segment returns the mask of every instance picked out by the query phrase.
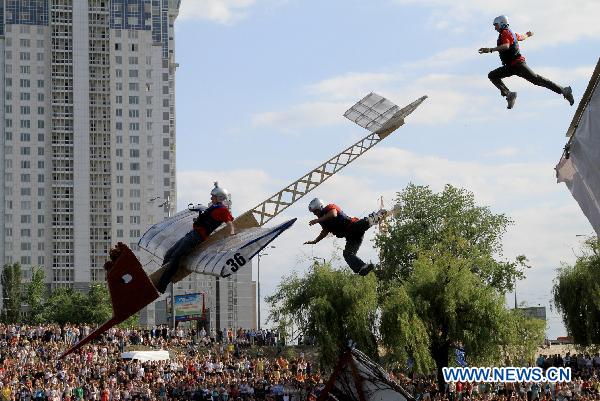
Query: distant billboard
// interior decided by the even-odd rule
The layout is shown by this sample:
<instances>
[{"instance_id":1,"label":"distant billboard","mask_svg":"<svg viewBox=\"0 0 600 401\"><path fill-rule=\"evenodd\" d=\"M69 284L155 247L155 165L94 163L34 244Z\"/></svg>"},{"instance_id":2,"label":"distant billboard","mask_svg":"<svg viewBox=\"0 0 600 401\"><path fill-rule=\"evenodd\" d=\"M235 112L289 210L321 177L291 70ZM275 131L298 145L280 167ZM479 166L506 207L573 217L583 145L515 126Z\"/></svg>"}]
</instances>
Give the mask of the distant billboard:
<instances>
[{"instance_id":1,"label":"distant billboard","mask_svg":"<svg viewBox=\"0 0 600 401\"><path fill-rule=\"evenodd\" d=\"M202 318L203 300L203 294L201 293L178 295L174 297L175 305L175 317L176 321L180 321L199 320Z\"/></svg>"},{"instance_id":2,"label":"distant billboard","mask_svg":"<svg viewBox=\"0 0 600 401\"><path fill-rule=\"evenodd\" d=\"M518 308L524 313L524 315L530 318L535 318L540 319L545 321L546 319L546 307L520 307L522 308Z\"/></svg>"}]
</instances>

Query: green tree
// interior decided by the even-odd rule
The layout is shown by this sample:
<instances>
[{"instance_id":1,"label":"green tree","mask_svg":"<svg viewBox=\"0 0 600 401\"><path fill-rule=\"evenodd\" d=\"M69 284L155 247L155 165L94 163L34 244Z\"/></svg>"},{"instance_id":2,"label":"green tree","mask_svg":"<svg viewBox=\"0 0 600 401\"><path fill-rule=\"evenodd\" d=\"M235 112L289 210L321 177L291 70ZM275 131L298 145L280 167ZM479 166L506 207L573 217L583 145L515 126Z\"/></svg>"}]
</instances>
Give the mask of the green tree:
<instances>
[{"instance_id":1,"label":"green tree","mask_svg":"<svg viewBox=\"0 0 600 401\"><path fill-rule=\"evenodd\" d=\"M21 267L19 263L17 263L4 265L1 277L3 304L2 313L2 321L8 323L15 323L20 321L22 294L22 278Z\"/></svg>"},{"instance_id":2,"label":"green tree","mask_svg":"<svg viewBox=\"0 0 600 401\"><path fill-rule=\"evenodd\" d=\"M527 260L521 255L513 262L502 261L502 237L510 220L502 214L494 214L486 207L477 206L470 192L447 185L442 193L434 193L427 187L410 185L397 196L398 206L386 232L377 236L376 243L381 253L381 265L377 270L377 276L360 277L344 269L340 271L333 270L330 265L317 265L303 278L293 275L284 279L273 296L268 299L272 307L271 316L276 321L282 317L288 318L300 328L306 337L314 337L322 353L323 361L329 364L335 359L339 346L349 339L356 341L358 347L373 357L378 357L377 339L385 354L386 363L403 366L410 357L417 372L430 373L434 368L438 374L438 384L443 387L442 369L451 363L455 347L463 347L471 364L498 364L510 360L527 360L532 351L544 338L544 324L527 320L521 314L506 310L505 295L523 275Z\"/></svg>"},{"instance_id":3,"label":"green tree","mask_svg":"<svg viewBox=\"0 0 600 401\"><path fill-rule=\"evenodd\" d=\"M276 323L283 320L294 322L302 331L304 338L314 338L321 352L321 362L326 366L332 366L336 361L340 348L350 339L356 342L361 350L372 356L377 356L377 345L375 336L377 299L376 290L376 281L373 275L362 278L346 270L334 270L329 263L321 265L315 263L309 273L302 278L295 274L283 279L274 295L268 297L267 302L271 305L270 319Z\"/></svg>"},{"instance_id":4,"label":"green tree","mask_svg":"<svg viewBox=\"0 0 600 401\"><path fill-rule=\"evenodd\" d=\"M55 322L61 324L69 323L98 325L103 323L112 317L112 306L108 289L105 284L93 284L87 293L73 289L69 287L61 287L54 290L47 300L44 306L44 316L46 321ZM136 314L119 325L124 327L135 326L138 322L138 315Z\"/></svg>"},{"instance_id":5,"label":"green tree","mask_svg":"<svg viewBox=\"0 0 600 401\"><path fill-rule=\"evenodd\" d=\"M470 360L481 364L502 362L504 349L511 348L518 333L506 329L507 321L513 317L505 308L504 294L512 289L516 280L522 278L527 259L520 255L515 262L502 261L502 237L511 221L503 214L494 214L486 207L476 205L472 192L447 185L441 193L434 193L429 187L410 184L401 192L397 194L395 211L386 231L377 236L376 243L380 250L381 266L378 270L380 303L382 308L381 333L385 347L398 361L413 358L417 370L424 371L435 365L438 376L438 384L442 385L442 368L448 366L454 347L460 345L464 348Z\"/></svg>"},{"instance_id":6,"label":"green tree","mask_svg":"<svg viewBox=\"0 0 600 401\"><path fill-rule=\"evenodd\" d=\"M87 322L94 324L101 324L111 318L112 314L112 307L107 286L104 284L95 284L91 286L86 298L85 303L82 307L83 311L87 318Z\"/></svg>"},{"instance_id":7,"label":"green tree","mask_svg":"<svg viewBox=\"0 0 600 401\"><path fill-rule=\"evenodd\" d=\"M577 344L588 345L600 343L600 241L595 237L587 240L584 244L583 254L579 256L573 266L566 265L558 269L558 274L554 281L553 290L554 304L561 315L568 332Z\"/></svg>"},{"instance_id":8,"label":"green tree","mask_svg":"<svg viewBox=\"0 0 600 401\"><path fill-rule=\"evenodd\" d=\"M68 323L72 323L76 324L88 322L88 317L85 312L86 296L83 292L75 290L70 287L59 287L53 291L45 304L44 313L48 321L57 323L61 325Z\"/></svg>"},{"instance_id":9,"label":"green tree","mask_svg":"<svg viewBox=\"0 0 600 401\"><path fill-rule=\"evenodd\" d=\"M503 363L508 349L516 355L519 350L518 346L529 335L538 346L544 339L544 327L526 325L534 331L530 334L517 327L524 322L505 308L504 294L485 282L471 267L477 258L456 257L454 250L468 244L452 237L444 240L430 250L421 251L414 260L411 273L405 281L392 287L382 303L382 309L380 330L384 346L397 362L411 358L415 364L415 371L428 372L435 366L440 390L444 384L442 368L450 365L455 347L463 347L471 364L482 366ZM460 254L468 255L462 248Z\"/></svg>"},{"instance_id":10,"label":"green tree","mask_svg":"<svg viewBox=\"0 0 600 401\"><path fill-rule=\"evenodd\" d=\"M441 193L434 193L429 187L409 184L403 191L397 194L394 215L385 234L377 237L376 244L380 251L381 267L377 274L382 280L382 289L408 278L412 271L414 262L421 251L431 249L438 244L445 243L449 250L458 258L466 257L474 262L469 268L481 277L486 283L503 292L512 290L515 280L523 277L520 263L500 261L493 256L502 256L502 237L511 220L503 214L493 214L488 207L476 206L473 194L466 190L447 185ZM458 241L447 241L452 238Z\"/></svg>"},{"instance_id":11,"label":"green tree","mask_svg":"<svg viewBox=\"0 0 600 401\"><path fill-rule=\"evenodd\" d=\"M507 365L516 366L525 366L529 363L531 366L535 366L535 357L540 345L544 342L546 325L545 321L540 319L526 317L521 309L511 309L506 323L502 328L502 337L504 341L502 345L502 354Z\"/></svg>"},{"instance_id":12,"label":"green tree","mask_svg":"<svg viewBox=\"0 0 600 401\"><path fill-rule=\"evenodd\" d=\"M29 323L34 324L42 323L46 321L46 317L44 314L44 304L46 300L47 293L45 283L45 274L43 268L38 266L32 268L32 276L30 281L26 286L25 301L29 307L27 319Z\"/></svg>"}]
</instances>

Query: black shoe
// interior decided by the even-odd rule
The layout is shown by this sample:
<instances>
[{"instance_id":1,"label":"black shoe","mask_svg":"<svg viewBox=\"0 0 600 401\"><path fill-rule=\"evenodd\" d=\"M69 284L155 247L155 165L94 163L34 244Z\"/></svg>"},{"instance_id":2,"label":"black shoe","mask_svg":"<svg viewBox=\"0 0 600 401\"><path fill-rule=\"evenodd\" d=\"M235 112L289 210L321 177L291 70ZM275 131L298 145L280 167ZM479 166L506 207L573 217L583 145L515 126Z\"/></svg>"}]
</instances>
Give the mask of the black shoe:
<instances>
[{"instance_id":1,"label":"black shoe","mask_svg":"<svg viewBox=\"0 0 600 401\"><path fill-rule=\"evenodd\" d=\"M509 92L506 97L507 101L507 107L508 109L512 109L516 100L517 94L516 92Z\"/></svg>"},{"instance_id":2,"label":"black shoe","mask_svg":"<svg viewBox=\"0 0 600 401\"><path fill-rule=\"evenodd\" d=\"M371 263L367 263L369 264L365 264L358 272L359 275L364 276L365 276L373 270L375 266Z\"/></svg>"},{"instance_id":3,"label":"black shoe","mask_svg":"<svg viewBox=\"0 0 600 401\"><path fill-rule=\"evenodd\" d=\"M574 97L573 99L572 91L571 87L564 87L562 93L564 98L569 102L572 107L574 103Z\"/></svg>"}]
</instances>

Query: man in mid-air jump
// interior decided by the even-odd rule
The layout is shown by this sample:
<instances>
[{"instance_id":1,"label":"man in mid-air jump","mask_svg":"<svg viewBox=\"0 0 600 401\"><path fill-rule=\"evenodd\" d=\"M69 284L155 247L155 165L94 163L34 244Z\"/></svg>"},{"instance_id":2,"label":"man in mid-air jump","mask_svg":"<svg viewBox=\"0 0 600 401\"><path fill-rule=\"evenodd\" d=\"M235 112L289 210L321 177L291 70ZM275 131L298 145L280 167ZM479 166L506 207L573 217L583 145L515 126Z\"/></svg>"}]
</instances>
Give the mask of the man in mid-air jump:
<instances>
[{"instance_id":1,"label":"man in mid-air jump","mask_svg":"<svg viewBox=\"0 0 600 401\"><path fill-rule=\"evenodd\" d=\"M193 220L193 229L178 241L166 252L163 262L163 266L167 265L156 286L159 292L164 293L171 280L179 268L181 259L191 253L196 246L207 239L210 234L218 228L221 224L226 223L229 230L229 235L235 235L233 223L233 218L230 212L231 202L230 194L226 189L222 188L215 181L215 186L211 192L211 204L205 209L199 211L199 216Z\"/></svg>"},{"instance_id":2,"label":"man in mid-air jump","mask_svg":"<svg viewBox=\"0 0 600 401\"><path fill-rule=\"evenodd\" d=\"M502 81L502 78L506 78L515 75L525 79L533 84L547 88L558 94L562 94L572 107L574 100L571 87L561 87L546 78L537 74L530 69L525 62L525 58L520 53L518 42L534 35L530 30L525 35L521 35L512 31L509 27L507 16L500 16L495 18L493 23L495 30L499 32L499 36L497 42L497 46L492 48L479 48L479 54L487 53L498 52L502 63L502 67L495 69L487 75L492 82L500 91L502 96L506 97L508 103L507 108L512 110L517 96L517 92L511 92Z\"/></svg>"},{"instance_id":3,"label":"man in mid-air jump","mask_svg":"<svg viewBox=\"0 0 600 401\"><path fill-rule=\"evenodd\" d=\"M378 223L381 219L387 215L387 211L383 209L372 213L363 219L351 218L344 213L337 205L333 204L325 205L321 199L315 198L309 204L308 208L317 218L310 221L309 225L321 224L322 230L316 240L304 242L306 244L315 244L322 240L330 233L340 238L346 238L346 244L343 253L344 258L353 272L365 277L375 266L371 263L365 263L356 255L362 243L365 232L372 226Z\"/></svg>"}]
</instances>

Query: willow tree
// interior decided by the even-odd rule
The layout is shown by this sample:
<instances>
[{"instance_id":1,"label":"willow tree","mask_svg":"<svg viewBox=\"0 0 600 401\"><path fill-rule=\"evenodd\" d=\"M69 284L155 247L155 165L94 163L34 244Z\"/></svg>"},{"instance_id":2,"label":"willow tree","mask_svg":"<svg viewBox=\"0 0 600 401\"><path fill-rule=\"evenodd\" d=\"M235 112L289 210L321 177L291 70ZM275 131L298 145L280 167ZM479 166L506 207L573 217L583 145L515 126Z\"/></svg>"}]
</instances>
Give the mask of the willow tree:
<instances>
[{"instance_id":1,"label":"willow tree","mask_svg":"<svg viewBox=\"0 0 600 401\"><path fill-rule=\"evenodd\" d=\"M557 276L554 281L553 290L554 304L561 315L568 332L577 344L588 345L600 343L600 243L596 237L587 240L584 244L583 254L578 257L574 265L566 265L559 269Z\"/></svg>"},{"instance_id":2,"label":"willow tree","mask_svg":"<svg viewBox=\"0 0 600 401\"><path fill-rule=\"evenodd\" d=\"M439 386L443 386L442 368L451 365L454 348L460 347L464 349L469 363L479 366L496 365L503 361L502 347L507 344L514 345L515 339L506 328L514 326L508 323L513 318L505 306L504 295L471 270L473 259L467 258L458 258L449 250L446 244L442 243L430 250L421 252L413 263L412 272L405 281L392 287L382 303L381 331L384 346L400 361L410 357L415 363L415 369L420 372L429 372L433 366L437 374Z\"/></svg>"},{"instance_id":3,"label":"willow tree","mask_svg":"<svg viewBox=\"0 0 600 401\"><path fill-rule=\"evenodd\" d=\"M418 371L425 371L434 366L437 372L439 386L443 385L442 368L450 365L455 347L463 347L468 359L479 364L502 363L507 347L512 349L516 343L525 341L521 333L507 328L514 317L506 310L504 298L506 292L512 290L516 281L524 276L525 256L520 256L514 261L504 260L502 254L502 237L511 221L505 214L495 214L487 207L477 205L471 192L448 185L439 193L435 193L429 187L410 184L397 195L395 211L386 231L377 236L376 243L380 250L381 266L377 269L379 302L382 308L381 333L384 346L399 362L411 357ZM533 342L543 336L543 328L536 327Z\"/></svg>"},{"instance_id":4,"label":"willow tree","mask_svg":"<svg viewBox=\"0 0 600 401\"><path fill-rule=\"evenodd\" d=\"M408 278L413 270L415 261L420 253L443 243L456 258L469 258L473 263L469 268L487 284L503 292L511 291L516 280L523 277L524 256L514 262L502 260L502 237L512 222L505 214L493 214L488 207L476 205L473 193L447 184L441 193L434 193L429 187L409 184L404 190L398 193L395 202L394 215L385 233L377 237L376 244L380 251L381 267L377 273L383 284L382 289ZM451 237L457 241L448 241Z\"/></svg>"},{"instance_id":5,"label":"willow tree","mask_svg":"<svg viewBox=\"0 0 600 401\"><path fill-rule=\"evenodd\" d=\"M307 275L300 277L296 274L285 277L279 285L274 295L268 297L267 301L271 306L270 319L276 323L283 319L293 322L299 327L304 338L313 339L321 354L321 363L326 366L331 366L335 363L341 347L351 340L363 351L373 357L377 357L377 342L374 333L376 329L376 314L377 306L376 281L374 276L362 277L352 273L348 269L336 270L327 263L321 265L315 263Z\"/></svg>"}]
</instances>

